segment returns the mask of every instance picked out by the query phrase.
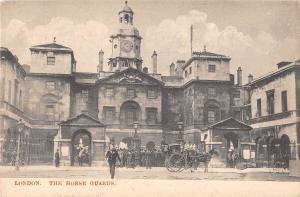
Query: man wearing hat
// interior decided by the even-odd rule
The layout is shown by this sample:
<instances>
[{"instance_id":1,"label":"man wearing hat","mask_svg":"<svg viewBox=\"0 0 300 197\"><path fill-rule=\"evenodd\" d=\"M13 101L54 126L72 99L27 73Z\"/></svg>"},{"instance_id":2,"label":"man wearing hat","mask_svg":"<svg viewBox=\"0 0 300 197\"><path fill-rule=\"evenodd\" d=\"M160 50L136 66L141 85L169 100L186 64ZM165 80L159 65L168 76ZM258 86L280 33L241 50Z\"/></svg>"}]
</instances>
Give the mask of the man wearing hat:
<instances>
[{"instance_id":1,"label":"man wearing hat","mask_svg":"<svg viewBox=\"0 0 300 197\"><path fill-rule=\"evenodd\" d=\"M106 158L109 164L110 170L111 179L114 179L115 172L116 160L117 159L118 159L120 163L121 161L121 160L118 153L116 149L113 145L111 145L110 150L108 150L106 154Z\"/></svg>"}]
</instances>

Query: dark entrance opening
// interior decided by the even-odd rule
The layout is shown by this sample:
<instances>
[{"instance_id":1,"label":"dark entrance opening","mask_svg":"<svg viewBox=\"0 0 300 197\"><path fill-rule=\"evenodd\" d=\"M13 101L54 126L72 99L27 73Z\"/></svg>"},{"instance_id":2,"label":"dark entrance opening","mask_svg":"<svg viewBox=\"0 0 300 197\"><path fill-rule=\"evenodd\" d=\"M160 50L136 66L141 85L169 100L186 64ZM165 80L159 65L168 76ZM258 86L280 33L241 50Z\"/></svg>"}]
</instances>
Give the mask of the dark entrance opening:
<instances>
[{"instance_id":1,"label":"dark entrance opening","mask_svg":"<svg viewBox=\"0 0 300 197\"><path fill-rule=\"evenodd\" d=\"M283 162L284 162L284 167L287 168L289 167L289 161L291 156L290 145L290 141L288 136L284 134L284 136L283 134L280 140L280 150Z\"/></svg>"},{"instance_id":2,"label":"dark entrance opening","mask_svg":"<svg viewBox=\"0 0 300 197\"><path fill-rule=\"evenodd\" d=\"M82 166L86 165L91 166L92 159L91 154L91 135L88 131L84 130L78 130L73 134L72 141L72 151L71 162L71 166Z\"/></svg>"},{"instance_id":3,"label":"dark entrance opening","mask_svg":"<svg viewBox=\"0 0 300 197\"><path fill-rule=\"evenodd\" d=\"M228 167L234 167L236 164L239 158L238 141L238 135L232 132L231 132L224 134L224 137L226 141L226 151L227 155L226 158L226 162Z\"/></svg>"}]
</instances>

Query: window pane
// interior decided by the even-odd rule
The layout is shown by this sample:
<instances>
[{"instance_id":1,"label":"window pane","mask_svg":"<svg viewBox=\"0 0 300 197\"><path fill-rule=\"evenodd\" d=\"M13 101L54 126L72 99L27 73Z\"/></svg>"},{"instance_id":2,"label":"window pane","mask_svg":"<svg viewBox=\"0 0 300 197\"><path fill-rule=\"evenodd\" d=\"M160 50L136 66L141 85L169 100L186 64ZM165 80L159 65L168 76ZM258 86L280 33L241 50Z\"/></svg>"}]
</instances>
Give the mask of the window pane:
<instances>
[{"instance_id":1,"label":"window pane","mask_svg":"<svg viewBox=\"0 0 300 197\"><path fill-rule=\"evenodd\" d=\"M113 122L115 118L115 107L104 107L104 118L106 123L113 123Z\"/></svg>"},{"instance_id":2,"label":"window pane","mask_svg":"<svg viewBox=\"0 0 300 197\"><path fill-rule=\"evenodd\" d=\"M287 100L287 93L288 92L284 91L281 93L282 107L282 112L284 112L288 111Z\"/></svg>"},{"instance_id":3,"label":"window pane","mask_svg":"<svg viewBox=\"0 0 300 197\"><path fill-rule=\"evenodd\" d=\"M135 90L133 89L128 89L127 91L127 95L130 99L131 98L135 97Z\"/></svg>"},{"instance_id":4,"label":"window pane","mask_svg":"<svg viewBox=\"0 0 300 197\"><path fill-rule=\"evenodd\" d=\"M209 110L208 113L208 123L214 123L215 121L215 111L211 110Z\"/></svg>"},{"instance_id":5,"label":"window pane","mask_svg":"<svg viewBox=\"0 0 300 197\"><path fill-rule=\"evenodd\" d=\"M155 124L157 121L157 109L153 108L148 108L147 110L146 108L147 122L149 124Z\"/></svg>"},{"instance_id":6,"label":"window pane","mask_svg":"<svg viewBox=\"0 0 300 197\"><path fill-rule=\"evenodd\" d=\"M48 120L54 120L55 110L55 109L54 105L46 105L46 116Z\"/></svg>"},{"instance_id":7,"label":"window pane","mask_svg":"<svg viewBox=\"0 0 300 197\"><path fill-rule=\"evenodd\" d=\"M148 98L155 98L156 96L155 91L153 90L148 90Z\"/></svg>"},{"instance_id":8,"label":"window pane","mask_svg":"<svg viewBox=\"0 0 300 197\"><path fill-rule=\"evenodd\" d=\"M113 88L107 88L106 91L106 96L108 97L112 97L114 95L114 91Z\"/></svg>"},{"instance_id":9,"label":"window pane","mask_svg":"<svg viewBox=\"0 0 300 197\"><path fill-rule=\"evenodd\" d=\"M215 97L216 95L216 89L214 88L208 88L208 96L211 97Z\"/></svg>"},{"instance_id":10,"label":"window pane","mask_svg":"<svg viewBox=\"0 0 300 197\"><path fill-rule=\"evenodd\" d=\"M257 116L260 117L261 115L261 99L258 99L257 102Z\"/></svg>"},{"instance_id":11,"label":"window pane","mask_svg":"<svg viewBox=\"0 0 300 197\"><path fill-rule=\"evenodd\" d=\"M55 57L47 57L47 65L55 65Z\"/></svg>"},{"instance_id":12,"label":"window pane","mask_svg":"<svg viewBox=\"0 0 300 197\"><path fill-rule=\"evenodd\" d=\"M49 82L46 82L46 86L47 90L54 90L55 88L55 82L51 81L47 81Z\"/></svg>"},{"instance_id":13,"label":"window pane","mask_svg":"<svg viewBox=\"0 0 300 197\"><path fill-rule=\"evenodd\" d=\"M267 92L267 110L269 115L274 114L274 91L269 91L271 92Z\"/></svg>"},{"instance_id":14,"label":"window pane","mask_svg":"<svg viewBox=\"0 0 300 197\"><path fill-rule=\"evenodd\" d=\"M208 65L208 72L215 72L216 70L216 65Z\"/></svg>"}]
</instances>

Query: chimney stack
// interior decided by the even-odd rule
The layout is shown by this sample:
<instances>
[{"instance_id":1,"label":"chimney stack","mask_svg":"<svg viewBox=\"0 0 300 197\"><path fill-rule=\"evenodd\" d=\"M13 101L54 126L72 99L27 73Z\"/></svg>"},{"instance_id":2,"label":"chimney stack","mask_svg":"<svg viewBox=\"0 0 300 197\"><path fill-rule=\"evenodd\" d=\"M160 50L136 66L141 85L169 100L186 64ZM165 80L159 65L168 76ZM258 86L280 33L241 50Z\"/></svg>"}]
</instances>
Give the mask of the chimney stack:
<instances>
[{"instance_id":1,"label":"chimney stack","mask_svg":"<svg viewBox=\"0 0 300 197\"><path fill-rule=\"evenodd\" d=\"M157 55L156 51L154 51L151 57L152 59L152 65L153 67L152 66L153 72L153 74L157 74Z\"/></svg>"},{"instance_id":2,"label":"chimney stack","mask_svg":"<svg viewBox=\"0 0 300 197\"><path fill-rule=\"evenodd\" d=\"M184 66L185 62L185 60L177 60L176 63L176 74L178 77L182 77L183 70L182 67Z\"/></svg>"},{"instance_id":3,"label":"chimney stack","mask_svg":"<svg viewBox=\"0 0 300 197\"><path fill-rule=\"evenodd\" d=\"M175 76L175 64L173 63L171 63L170 68L170 76Z\"/></svg>"},{"instance_id":4,"label":"chimney stack","mask_svg":"<svg viewBox=\"0 0 300 197\"><path fill-rule=\"evenodd\" d=\"M241 67L238 67L237 72L237 84L238 86L242 86L242 71Z\"/></svg>"},{"instance_id":5,"label":"chimney stack","mask_svg":"<svg viewBox=\"0 0 300 197\"><path fill-rule=\"evenodd\" d=\"M98 54L99 56L99 63L97 67L97 72L99 73L103 71L103 59L104 53L102 49L101 49Z\"/></svg>"},{"instance_id":6,"label":"chimney stack","mask_svg":"<svg viewBox=\"0 0 300 197\"><path fill-rule=\"evenodd\" d=\"M253 80L253 76L254 75L250 74L248 76L248 83L251 83Z\"/></svg>"}]
</instances>

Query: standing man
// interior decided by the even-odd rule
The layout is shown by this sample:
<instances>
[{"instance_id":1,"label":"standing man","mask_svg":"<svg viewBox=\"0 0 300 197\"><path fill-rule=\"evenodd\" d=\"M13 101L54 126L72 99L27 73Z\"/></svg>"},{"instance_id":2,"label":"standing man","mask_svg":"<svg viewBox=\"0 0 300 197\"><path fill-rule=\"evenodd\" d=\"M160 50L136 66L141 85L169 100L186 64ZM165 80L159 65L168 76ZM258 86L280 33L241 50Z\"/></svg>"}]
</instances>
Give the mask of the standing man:
<instances>
[{"instance_id":1,"label":"standing man","mask_svg":"<svg viewBox=\"0 0 300 197\"><path fill-rule=\"evenodd\" d=\"M116 160L116 159L120 160L118 161L121 162L121 160L117 151L115 147L113 147L106 153L106 157L107 159L109 164L110 170L111 179L114 179L115 172Z\"/></svg>"},{"instance_id":2,"label":"standing man","mask_svg":"<svg viewBox=\"0 0 300 197\"><path fill-rule=\"evenodd\" d=\"M59 167L60 159L59 153L59 149L58 148L55 154L55 166L58 167Z\"/></svg>"},{"instance_id":3,"label":"standing man","mask_svg":"<svg viewBox=\"0 0 300 197\"><path fill-rule=\"evenodd\" d=\"M145 155L146 159L145 157L146 161L146 169L151 169L151 165L152 159L151 161L152 151L148 149L147 148Z\"/></svg>"}]
</instances>

